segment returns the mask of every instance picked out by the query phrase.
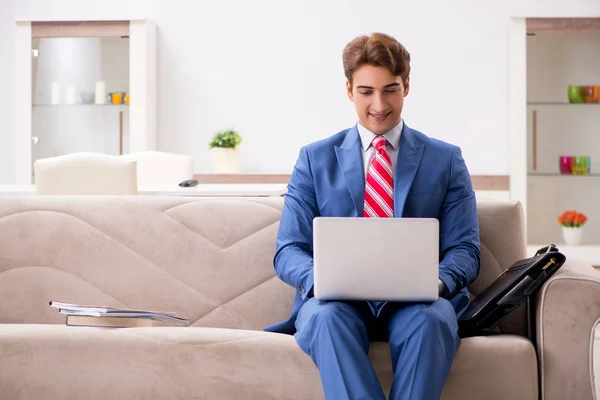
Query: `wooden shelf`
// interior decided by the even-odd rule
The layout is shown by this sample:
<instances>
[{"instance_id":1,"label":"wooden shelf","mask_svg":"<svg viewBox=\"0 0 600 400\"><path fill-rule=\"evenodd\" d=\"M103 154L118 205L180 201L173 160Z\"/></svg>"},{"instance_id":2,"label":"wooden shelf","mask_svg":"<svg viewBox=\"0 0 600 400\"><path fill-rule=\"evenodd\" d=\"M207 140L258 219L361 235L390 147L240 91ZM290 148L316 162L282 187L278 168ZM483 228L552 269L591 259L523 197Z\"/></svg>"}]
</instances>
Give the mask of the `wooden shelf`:
<instances>
[{"instance_id":1,"label":"wooden shelf","mask_svg":"<svg viewBox=\"0 0 600 400\"><path fill-rule=\"evenodd\" d=\"M129 104L115 104L109 103L101 104L89 103L91 104L81 103L77 103L73 104L32 104L32 107L35 108L43 107L44 108L48 107L55 108L61 108L65 107L80 108L84 107L87 108L92 107L96 108L117 107L125 107L125 108L129 107Z\"/></svg>"},{"instance_id":2,"label":"wooden shelf","mask_svg":"<svg viewBox=\"0 0 600 400\"><path fill-rule=\"evenodd\" d=\"M600 33L600 18L526 18L526 32L533 35L540 34L571 33Z\"/></svg>"},{"instance_id":3,"label":"wooden shelf","mask_svg":"<svg viewBox=\"0 0 600 400\"><path fill-rule=\"evenodd\" d=\"M527 105L532 106L600 106L600 103L578 103L562 102L556 101L558 102L547 101L545 102L528 102Z\"/></svg>"},{"instance_id":4,"label":"wooden shelf","mask_svg":"<svg viewBox=\"0 0 600 400\"><path fill-rule=\"evenodd\" d=\"M259 183L263 184L274 183L288 183L291 174L271 174L249 173L240 173L238 174L197 174L193 177L201 183L208 183L212 184L219 183L250 183L255 184ZM472 175L472 182L474 190L497 191L509 191L509 177L502 175Z\"/></svg>"},{"instance_id":5,"label":"wooden shelf","mask_svg":"<svg viewBox=\"0 0 600 400\"><path fill-rule=\"evenodd\" d=\"M207 184L228 183L242 183L247 184L251 183L254 184L261 183L259 184L276 183L288 183L291 174L246 174L240 173L238 174L195 174L194 177L198 182Z\"/></svg>"},{"instance_id":6,"label":"wooden shelf","mask_svg":"<svg viewBox=\"0 0 600 400\"><path fill-rule=\"evenodd\" d=\"M533 173L528 173L529 178L530 177L565 177L572 178L576 177L591 178L595 178L600 177L600 173L591 173L587 175L568 174L554 173L539 173L535 172Z\"/></svg>"}]
</instances>

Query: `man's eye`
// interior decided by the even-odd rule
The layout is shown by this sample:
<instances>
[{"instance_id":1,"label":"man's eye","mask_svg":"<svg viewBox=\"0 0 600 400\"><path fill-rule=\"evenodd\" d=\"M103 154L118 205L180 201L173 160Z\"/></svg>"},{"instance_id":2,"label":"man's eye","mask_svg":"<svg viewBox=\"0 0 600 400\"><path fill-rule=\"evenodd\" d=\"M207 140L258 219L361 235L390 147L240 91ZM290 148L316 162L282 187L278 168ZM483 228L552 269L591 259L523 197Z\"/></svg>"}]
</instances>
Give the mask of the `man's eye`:
<instances>
[{"instance_id":1,"label":"man's eye","mask_svg":"<svg viewBox=\"0 0 600 400\"><path fill-rule=\"evenodd\" d=\"M386 90L387 93L395 93L399 91L396 89L392 89L390 90Z\"/></svg>"},{"instance_id":2,"label":"man's eye","mask_svg":"<svg viewBox=\"0 0 600 400\"><path fill-rule=\"evenodd\" d=\"M359 92L361 95L369 95L373 92L369 91L363 91Z\"/></svg>"}]
</instances>

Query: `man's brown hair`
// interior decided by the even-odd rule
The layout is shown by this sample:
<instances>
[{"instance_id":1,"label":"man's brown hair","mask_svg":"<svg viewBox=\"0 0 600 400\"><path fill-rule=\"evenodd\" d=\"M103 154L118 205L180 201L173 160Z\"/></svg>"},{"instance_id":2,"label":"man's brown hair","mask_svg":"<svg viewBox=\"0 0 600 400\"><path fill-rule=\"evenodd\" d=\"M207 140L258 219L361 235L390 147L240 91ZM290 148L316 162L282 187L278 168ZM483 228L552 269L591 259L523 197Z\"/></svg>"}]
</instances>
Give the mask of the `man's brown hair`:
<instances>
[{"instance_id":1,"label":"man's brown hair","mask_svg":"<svg viewBox=\"0 0 600 400\"><path fill-rule=\"evenodd\" d=\"M386 68L393 74L397 76L401 76L403 83L406 87L408 77L410 73L410 54L396 39L388 35L381 33L374 33L370 36L363 35L356 38L346 45L343 52L343 62L344 72L347 79L352 85L352 74L363 65L381 66Z\"/></svg>"}]
</instances>

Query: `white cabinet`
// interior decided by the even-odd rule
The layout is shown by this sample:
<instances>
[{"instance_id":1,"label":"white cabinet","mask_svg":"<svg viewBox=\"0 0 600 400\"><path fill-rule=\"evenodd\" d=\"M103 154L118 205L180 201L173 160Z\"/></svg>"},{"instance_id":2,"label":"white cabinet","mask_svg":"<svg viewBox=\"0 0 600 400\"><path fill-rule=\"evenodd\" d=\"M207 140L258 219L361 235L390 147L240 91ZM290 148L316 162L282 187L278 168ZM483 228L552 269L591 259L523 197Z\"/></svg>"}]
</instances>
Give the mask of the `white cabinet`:
<instances>
[{"instance_id":1,"label":"white cabinet","mask_svg":"<svg viewBox=\"0 0 600 400\"><path fill-rule=\"evenodd\" d=\"M570 103L569 98L569 86L587 86L600 85L600 33L556 33L527 36L527 235L529 244L563 243L558 217L563 211L574 210L585 213L589 219L585 225L582 244L600 244L600 104L590 96L585 100L589 103ZM561 170L558 159L562 156L590 157L591 164L588 175L573 175ZM589 91L600 91L600 86Z\"/></svg>"},{"instance_id":2,"label":"white cabinet","mask_svg":"<svg viewBox=\"0 0 600 400\"><path fill-rule=\"evenodd\" d=\"M36 159L83 151L117 154L157 149L157 70L156 27L152 20L93 21L33 21L21 20L15 24L16 78L16 90L15 171L17 184L32 184L32 164Z\"/></svg>"}]
</instances>

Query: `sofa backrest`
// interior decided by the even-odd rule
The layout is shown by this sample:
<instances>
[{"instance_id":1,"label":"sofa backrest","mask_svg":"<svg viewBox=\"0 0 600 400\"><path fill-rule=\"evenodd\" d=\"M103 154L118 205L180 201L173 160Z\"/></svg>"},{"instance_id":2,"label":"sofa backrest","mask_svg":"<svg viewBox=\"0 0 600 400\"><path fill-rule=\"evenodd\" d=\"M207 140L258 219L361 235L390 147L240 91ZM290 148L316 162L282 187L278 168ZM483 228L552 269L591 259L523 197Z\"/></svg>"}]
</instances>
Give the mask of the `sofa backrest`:
<instances>
[{"instance_id":1,"label":"sofa backrest","mask_svg":"<svg viewBox=\"0 0 600 400\"><path fill-rule=\"evenodd\" d=\"M523 209L521 203L514 201L479 201L477 207L480 230L481 268L477 280L468 287L472 296L477 296L509 267L516 261L533 255L527 255L525 224ZM529 336L528 327L529 318L527 308L527 302L509 314L499 325L497 331L518 334L524 336Z\"/></svg>"},{"instance_id":2,"label":"sofa backrest","mask_svg":"<svg viewBox=\"0 0 600 400\"><path fill-rule=\"evenodd\" d=\"M48 306L49 301L173 311L191 320L193 325L247 329L260 329L269 324L288 318L295 291L276 277L273 266L276 237L283 198L232 198L228 199L138 196L30 196L0 198L0 323L64 323L64 317ZM478 293L517 259L526 256L521 206L515 203L481 203L479 207L483 262L479 278L471 287L473 294ZM503 330L525 335L526 319L521 309L503 324Z\"/></svg>"}]
</instances>

